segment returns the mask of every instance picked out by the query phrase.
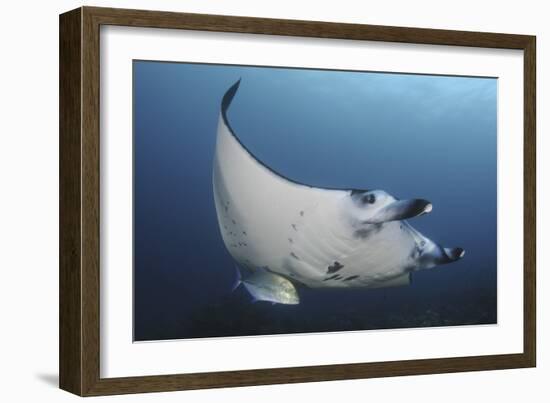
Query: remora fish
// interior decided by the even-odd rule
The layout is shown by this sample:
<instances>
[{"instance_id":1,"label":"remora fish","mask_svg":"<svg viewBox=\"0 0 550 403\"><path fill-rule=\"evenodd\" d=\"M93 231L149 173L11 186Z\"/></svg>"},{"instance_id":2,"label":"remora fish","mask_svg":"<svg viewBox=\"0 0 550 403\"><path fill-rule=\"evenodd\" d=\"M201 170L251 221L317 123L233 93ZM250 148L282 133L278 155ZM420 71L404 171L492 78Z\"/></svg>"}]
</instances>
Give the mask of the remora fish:
<instances>
[{"instance_id":1,"label":"remora fish","mask_svg":"<svg viewBox=\"0 0 550 403\"><path fill-rule=\"evenodd\" d=\"M268 301L273 303L288 304L292 305L299 304L299 298L295 287L292 282L281 276L270 272L264 268L258 269L248 276L241 278L239 269L237 267L237 281L233 289L242 284L252 296L255 301Z\"/></svg>"},{"instance_id":2,"label":"remora fish","mask_svg":"<svg viewBox=\"0 0 550 403\"><path fill-rule=\"evenodd\" d=\"M462 248L444 248L417 231L405 220L431 212L432 204L422 199L399 200L382 190L332 189L309 186L279 175L252 155L233 132L228 120L227 111L239 87L240 79L224 95L221 106L213 168L213 187L218 222L223 240L230 254L241 267L253 272L259 267L269 267L271 274L311 288L356 287L372 288L409 285L411 272L453 262L463 257L465 252Z\"/></svg>"}]
</instances>

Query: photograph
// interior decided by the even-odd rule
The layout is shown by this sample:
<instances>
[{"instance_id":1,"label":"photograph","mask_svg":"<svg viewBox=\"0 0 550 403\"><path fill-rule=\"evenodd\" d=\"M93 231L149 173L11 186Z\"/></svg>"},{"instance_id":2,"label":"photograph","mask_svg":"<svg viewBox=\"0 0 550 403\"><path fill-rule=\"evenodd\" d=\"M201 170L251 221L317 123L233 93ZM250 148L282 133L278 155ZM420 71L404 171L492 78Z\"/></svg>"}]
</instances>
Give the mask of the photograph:
<instances>
[{"instance_id":1,"label":"photograph","mask_svg":"<svg viewBox=\"0 0 550 403\"><path fill-rule=\"evenodd\" d=\"M182 396L163 392L219 389L226 400L238 389L264 394L263 385L289 391L311 389L306 395L339 396L368 386L369 396L400 399L426 395L425 376L430 376L430 393L439 401L459 378L452 373L468 372L469 385L460 390L507 398L542 386L536 331L545 326L537 317L537 235L539 231L537 180L537 131L537 65L546 60L537 49L546 29L539 11L535 23L526 23L533 8L501 10L495 20L495 6L476 8L479 21L472 23L471 11L455 10L450 17L436 7L418 8L381 7L301 7L296 3L280 12L224 4L218 7L154 6L161 9L66 5L54 30L51 18L42 18L52 34L51 44L28 54L41 61L44 52L55 57L49 67L26 75L54 91L46 101L37 97L38 117L14 119L15 133L39 133L34 144L27 135L9 137L25 146L21 154L8 147L16 168L21 155L39 154L26 167L29 179L18 181L16 200L44 202L44 189L56 191L57 217L45 203L43 219L56 221L60 237L37 233L33 214L11 214L16 229L9 239L35 234L55 255L56 277L43 268L44 253L15 253L17 263L36 255L39 275L30 294L59 303L53 319L35 310L44 304L31 303L19 317L48 321L51 335L26 345L51 356L36 366L36 383L55 384L68 396L101 396L160 393L170 401ZM26 106L34 98L20 88L9 98ZM58 142L43 134L48 122L58 128ZM40 326L34 321L17 334L34 335ZM54 182L35 181L50 166ZM13 391L29 390L29 381L22 379ZM27 34L33 44L48 35ZM37 63L16 63L26 72ZM49 78L58 62L58 82ZM502 383L505 376L526 379ZM32 224L29 231L20 226L25 220ZM35 395L48 398L43 387ZM457 401L470 398L458 392Z\"/></svg>"},{"instance_id":2,"label":"photograph","mask_svg":"<svg viewBox=\"0 0 550 403\"><path fill-rule=\"evenodd\" d=\"M144 60L133 60L133 342L186 339L486 325L497 325L497 78L301 68L280 66L254 66Z\"/></svg>"}]
</instances>

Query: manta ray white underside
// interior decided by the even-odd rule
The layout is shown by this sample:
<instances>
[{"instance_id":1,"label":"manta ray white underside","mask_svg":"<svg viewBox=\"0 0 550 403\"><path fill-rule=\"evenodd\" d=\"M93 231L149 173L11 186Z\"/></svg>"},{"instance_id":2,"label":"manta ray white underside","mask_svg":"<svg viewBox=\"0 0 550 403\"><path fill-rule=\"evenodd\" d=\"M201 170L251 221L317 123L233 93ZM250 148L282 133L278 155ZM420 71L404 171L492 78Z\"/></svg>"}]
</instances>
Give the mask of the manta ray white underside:
<instances>
[{"instance_id":1,"label":"manta ray white underside","mask_svg":"<svg viewBox=\"0 0 550 403\"><path fill-rule=\"evenodd\" d=\"M327 189L305 185L279 175L261 162L249 152L232 130L226 114L240 84L240 80L226 92L222 101L213 166L213 187L218 222L225 246L242 271L243 278L263 270L276 276L257 277L271 279L282 276L296 286L301 285L313 288L356 287L374 288L408 285L412 271L455 261L464 256L464 250L460 248L443 248L414 229L405 219L431 212L432 205L424 200L398 200L382 190ZM273 283L265 285L270 294L265 300L284 303L289 297L273 295L278 289Z\"/></svg>"}]
</instances>

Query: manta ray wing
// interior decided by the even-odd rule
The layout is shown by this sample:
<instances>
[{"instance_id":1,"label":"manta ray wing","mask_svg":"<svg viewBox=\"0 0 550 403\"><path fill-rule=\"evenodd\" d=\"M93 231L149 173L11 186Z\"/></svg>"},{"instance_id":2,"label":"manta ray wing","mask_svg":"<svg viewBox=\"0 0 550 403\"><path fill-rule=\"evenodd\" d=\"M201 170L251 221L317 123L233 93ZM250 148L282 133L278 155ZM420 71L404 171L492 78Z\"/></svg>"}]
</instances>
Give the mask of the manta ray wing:
<instances>
[{"instance_id":1,"label":"manta ray wing","mask_svg":"<svg viewBox=\"0 0 550 403\"><path fill-rule=\"evenodd\" d=\"M334 196L334 192L344 192L340 191L313 187L290 180L272 170L255 158L240 141L231 128L227 119L227 110L237 90L239 81L227 91L223 99L221 115L219 120L216 147L213 165L213 187L217 215L223 240L232 257L244 268L265 267L290 277L291 272L284 269L282 263L284 258L290 256L291 250L289 239L297 218L301 217L299 212L307 212Z\"/></svg>"}]
</instances>

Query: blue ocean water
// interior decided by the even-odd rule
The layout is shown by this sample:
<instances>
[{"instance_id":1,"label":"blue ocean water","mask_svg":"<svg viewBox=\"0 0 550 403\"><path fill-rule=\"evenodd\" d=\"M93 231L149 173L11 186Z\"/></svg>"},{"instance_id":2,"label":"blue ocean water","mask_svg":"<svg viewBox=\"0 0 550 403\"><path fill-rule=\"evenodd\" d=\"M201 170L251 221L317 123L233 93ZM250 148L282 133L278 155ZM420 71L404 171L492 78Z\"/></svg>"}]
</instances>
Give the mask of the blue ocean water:
<instances>
[{"instance_id":1,"label":"blue ocean water","mask_svg":"<svg viewBox=\"0 0 550 403\"><path fill-rule=\"evenodd\" d=\"M135 341L207 337L356 330L496 323L497 317L497 187L497 79L487 78L333 71L141 61L134 61L134 333ZM247 148L267 165L284 176L316 186L365 189L382 189L399 198L423 198L432 201L435 210L410 222L426 236L447 247L461 246L467 251L464 260L414 273L411 286L382 289L339 290L300 290L300 305L272 305L264 302L252 303L243 287L231 292L235 276L234 264L219 234L212 191L212 163L221 98L226 90L240 77L243 81L228 113L231 125Z\"/></svg>"}]
</instances>

